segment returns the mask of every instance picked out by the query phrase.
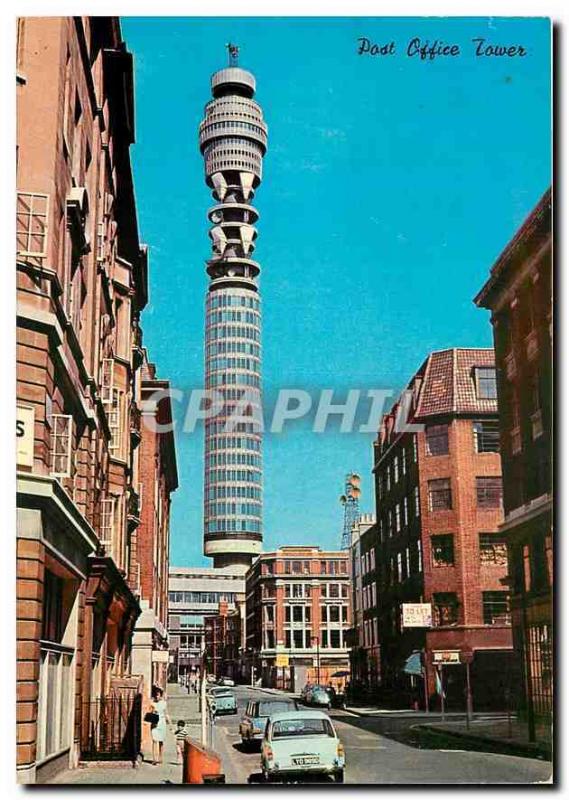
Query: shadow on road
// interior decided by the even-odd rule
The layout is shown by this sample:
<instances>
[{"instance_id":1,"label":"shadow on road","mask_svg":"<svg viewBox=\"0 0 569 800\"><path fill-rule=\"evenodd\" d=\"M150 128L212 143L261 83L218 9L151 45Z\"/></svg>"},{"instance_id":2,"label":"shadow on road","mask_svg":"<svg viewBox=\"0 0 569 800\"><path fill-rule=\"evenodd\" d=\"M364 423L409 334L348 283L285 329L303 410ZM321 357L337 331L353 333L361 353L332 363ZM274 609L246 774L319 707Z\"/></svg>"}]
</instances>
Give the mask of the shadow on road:
<instances>
[{"instance_id":1,"label":"shadow on road","mask_svg":"<svg viewBox=\"0 0 569 800\"><path fill-rule=\"evenodd\" d=\"M232 744L233 749L234 749L241 753L248 754L256 753L260 752L261 745L260 741L249 744L246 744L241 741Z\"/></svg>"}]
</instances>

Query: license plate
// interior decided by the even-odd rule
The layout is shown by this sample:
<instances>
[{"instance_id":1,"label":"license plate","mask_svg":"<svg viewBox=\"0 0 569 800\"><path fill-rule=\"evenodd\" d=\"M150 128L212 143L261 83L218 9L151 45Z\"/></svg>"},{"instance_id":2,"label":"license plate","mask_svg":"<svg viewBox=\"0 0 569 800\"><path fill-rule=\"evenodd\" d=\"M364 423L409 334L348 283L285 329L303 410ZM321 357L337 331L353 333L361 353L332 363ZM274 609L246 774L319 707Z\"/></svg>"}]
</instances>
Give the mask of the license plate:
<instances>
[{"instance_id":1,"label":"license plate","mask_svg":"<svg viewBox=\"0 0 569 800\"><path fill-rule=\"evenodd\" d=\"M313 755L314 756L309 756L293 757L292 760L293 765L298 766L311 765L320 763L320 759L319 756Z\"/></svg>"}]
</instances>

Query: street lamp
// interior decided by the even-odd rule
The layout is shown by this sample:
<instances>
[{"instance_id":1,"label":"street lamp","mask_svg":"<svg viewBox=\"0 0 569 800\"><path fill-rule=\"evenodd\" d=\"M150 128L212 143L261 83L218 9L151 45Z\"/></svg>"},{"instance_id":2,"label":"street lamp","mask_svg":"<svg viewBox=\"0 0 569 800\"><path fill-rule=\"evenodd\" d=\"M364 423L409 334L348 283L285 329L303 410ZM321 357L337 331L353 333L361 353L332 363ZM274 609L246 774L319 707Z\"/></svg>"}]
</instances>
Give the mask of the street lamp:
<instances>
[{"instance_id":1,"label":"street lamp","mask_svg":"<svg viewBox=\"0 0 569 800\"><path fill-rule=\"evenodd\" d=\"M315 636L311 638L311 642L316 642L317 660L317 682L319 686L320 684L320 661L319 640L319 636Z\"/></svg>"}]
</instances>

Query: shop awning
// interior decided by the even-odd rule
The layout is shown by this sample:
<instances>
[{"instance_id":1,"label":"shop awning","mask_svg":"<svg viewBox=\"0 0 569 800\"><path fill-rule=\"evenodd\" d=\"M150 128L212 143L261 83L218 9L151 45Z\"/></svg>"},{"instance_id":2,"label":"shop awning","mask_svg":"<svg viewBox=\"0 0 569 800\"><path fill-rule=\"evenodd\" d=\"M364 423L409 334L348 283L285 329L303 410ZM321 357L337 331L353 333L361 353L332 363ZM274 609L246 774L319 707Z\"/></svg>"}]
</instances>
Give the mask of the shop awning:
<instances>
[{"instance_id":1,"label":"shop awning","mask_svg":"<svg viewBox=\"0 0 569 800\"><path fill-rule=\"evenodd\" d=\"M421 651L414 651L407 659L404 666L403 670L405 674L419 676L423 674L422 670L421 657Z\"/></svg>"}]
</instances>

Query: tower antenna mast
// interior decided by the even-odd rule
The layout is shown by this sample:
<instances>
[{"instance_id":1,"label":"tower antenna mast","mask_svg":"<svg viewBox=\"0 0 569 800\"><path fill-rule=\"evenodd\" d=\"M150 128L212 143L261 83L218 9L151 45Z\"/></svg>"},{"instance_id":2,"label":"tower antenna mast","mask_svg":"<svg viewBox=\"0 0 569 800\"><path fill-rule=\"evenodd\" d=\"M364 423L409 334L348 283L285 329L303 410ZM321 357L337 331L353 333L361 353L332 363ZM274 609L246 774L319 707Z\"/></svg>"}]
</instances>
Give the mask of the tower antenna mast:
<instances>
[{"instance_id":1,"label":"tower antenna mast","mask_svg":"<svg viewBox=\"0 0 569 800\"><path fill-rule=\"evenodd\" d=\"M225 45L228 51L228 67L238 67L239 48L238 46L230 42Z\"/></svg>"}]
</instances>

